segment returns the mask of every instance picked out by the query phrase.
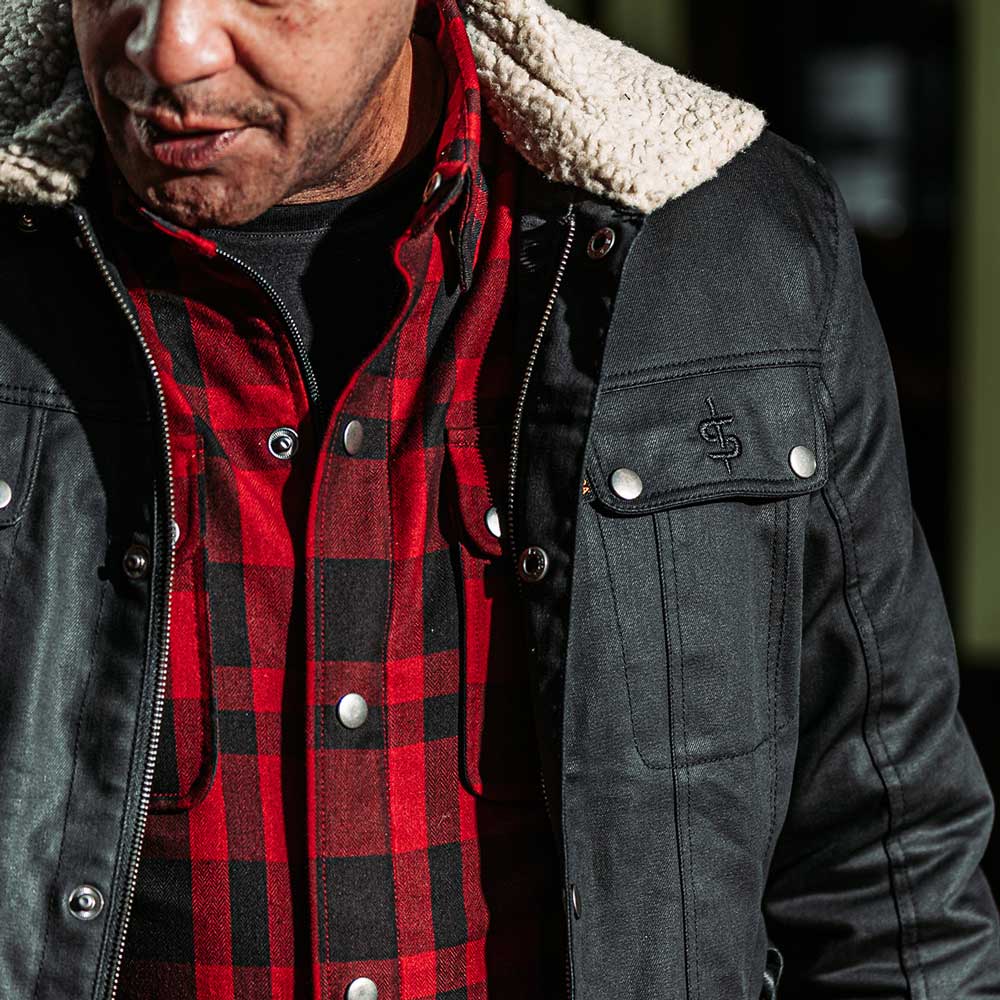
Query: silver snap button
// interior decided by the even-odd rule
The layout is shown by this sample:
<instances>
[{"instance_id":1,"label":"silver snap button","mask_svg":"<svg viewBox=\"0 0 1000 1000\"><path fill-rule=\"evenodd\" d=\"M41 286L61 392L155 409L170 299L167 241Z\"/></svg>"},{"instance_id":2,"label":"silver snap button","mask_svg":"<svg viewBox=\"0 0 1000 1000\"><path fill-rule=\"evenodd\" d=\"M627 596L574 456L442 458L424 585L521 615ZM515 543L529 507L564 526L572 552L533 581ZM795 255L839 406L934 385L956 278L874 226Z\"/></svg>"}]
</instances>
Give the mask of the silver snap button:
<instances>
[{"instance_id":1,"label":"silver snap button","mask_svg":"<svg viewBox=\"0 0 1000 1000\"><path fill-rule=\"evenodd\" d=\"M353 419L345 426L343 437L344 448L348 455L354 456L358 454L362 447L364 439L364 426L359 420Z\"/></svg>"},{"instance_id":2,"label":"silver snap button","mask_svg":"<svg viewBox=\"0 0 1000 1000\"><path fill-rule=\"evenodd\" d=\"M426 204L437 192L443 183L443 179L439 171L435 171L428 180L423 193L423 200Z\"/></svg>"},{"instance_id":3,"label":"silver snap button","mask_svg":"<svg viewBox=\"0 0 1000 1000\"><path fill-rule=\"evenodd\" d=\"M12 489L9 483L3 480L0 480L0 509L3 509L10 505L13 497Z\"/></svg>"},{"instance_id":4,"label":"silver snap button","mask_svg":"<svg viewBox=\"0 0 1000 1000\"><path fill-rule=\"evenodd\" d=\"M283 460L291 459L298 450L299 440L297 432L290 427L280 427L272 432L268 439L268 449L274 457Z\"/></svg>"},{"instance_id":5,"label":"silver snap button","mask_svg":"<svg viewBox=\"0 0 1000 1000\"><path fill-rule=\"evenodd\" d=\"M817 467L817 462L815 454L810 448L803 446L796 446L790 452L788 462L795 475L803 479L809 479L815 474Z\"/></svg>"},{"instance_id":6,"label":"silver snap button","mask_svg":"<svg viewBox=\"0 0 1000 1000\"><path fill-rule=\"evenodd\" d=\"M104 908L104 899L102 893L94 887L89 885L82 885L72 890L68 898L67 904L71 914L81 921L90 921L97 917Z\"/></svg>"},{"instance_id":7,"label":"silver snap button","mask_svg":"<svg viewBox=\"0 0 1000 1000\"><path fill-rule=\"evenodd\" d=\"M133 580L139 580L145 578L149 571L150 557L149 550L143 545L136 543L129 546L125 553L123 560L123 568L127 577Z\"/></svg>"},{"instance_id":8,"label":"silver snap button","mask_svg":"<svg viewBox=\"0 0 1000 1000\"><path fill-rule=\"evenodd\" d=\"M610 484L613 491L619 498L629 501L637 499L643 493L643 484L639 475L633 470L625 468L619 468L614 471L610 478Z\"/></svg>"},{"instance_id":9,"label":"silver snap button","mask_svg":"<svg viewBox=\"0 0 1000 1000\"><path fill-rule=\"evenodd\" d=\"M29 213L22 213L19 217L17 223L18 229L24 233L32 233L37 232L38 226L37 222L34 216Z\"/></svg>"},{"instance_id":10,"label":"silver snap button","mask_svg":"<svg viewBox=\"0 0 1000 1000\"><path fill-rule=\"evenodd\" d=\"M345 993L345 1000L377 1000L378 992L376 985L372 980L366 977L359 977L350 983Z\"/></svg>"},{"instance_id":11,"label":"silver snap button","mask_svg":"<svg viewBox=\"0 0 1000 1000\"><path fill-rule=\"evenodd\" d=\"M498 539L502 537L502 527L499 513L497 508L493 506L486 511L484 518L485 524L487 529L492 536Z\"/></svg>"},{"instance_id":12,"label":"silver snap button","mask_svg":"<svg viewBox=\"0 0 1000 1000\"><path fill-rule=\"evenodd\" d=\"M594 260L604 259L614 246L616 241L616 235L613 229L605 227L598 230L592 235L588 244L587 251L589 257Z\"/></svg>"},{"instance_id":13,"label":"silver snap button","mask_svg":"<svg viewBox=\"0 0 1000 1000\"><path fill-rule=\"evenodd\" d=\"M575 884L570 884L570 898L572 910L574 918L579 919L581 914L581 904L579 892Z\"/></svg>"},{"instance_id":14,"label":"silver snap button","mask_svg":"<svg viewBox=\"0 0 1000 1000\"><path fill-rule=\"evenodd\" d=\"M542 580L547 573L549 560L545 550L537 546L529 546L523 550L518 561L518 574L521 580L526 583L536 583Z\"/></svg>"},{"instance_id":15,"label":"silver snap button","mask_svg":"<svg viewBox=\"0 0 1000 1000\"><path fill-rule=\"evenodd\" d=\"M356 693L350 693L345 695L338 701L336 710L338 718L342 725L349 729L356 729L364 725L368 716L368 706L364 698Z\"/></svg>"},{"instance_id":16,"label":"silver snap button","mask_svg":"<svg viewBox=\"0 0 1000 1000\"><path fill-rule=\"evenodd\" d=\"M171 539L171 545L175 548L180 539L181 531L179 524L175 519L171 519L170 529Z\"/></svg>"}]
</instances>

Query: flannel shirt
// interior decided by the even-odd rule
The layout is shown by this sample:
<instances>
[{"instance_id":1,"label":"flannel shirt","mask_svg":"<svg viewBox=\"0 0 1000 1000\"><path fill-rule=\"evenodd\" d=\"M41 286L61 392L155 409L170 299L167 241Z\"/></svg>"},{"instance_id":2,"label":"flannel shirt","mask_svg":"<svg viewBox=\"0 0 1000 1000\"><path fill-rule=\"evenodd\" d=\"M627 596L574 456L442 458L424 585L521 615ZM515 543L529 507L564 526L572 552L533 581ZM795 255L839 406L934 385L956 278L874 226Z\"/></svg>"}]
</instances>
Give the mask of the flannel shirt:
<instances>
[{"instance_id":1,"label":"flannel shirt","mask_svg":"<svg viewBox=\"0 0 1000 1000\"><path fill-rule=\"evenodd\" d=\"M171 434L176 543L168 690L156 776L119 996L123 1000L340 998L356 976L374 980L381 1000L553 997L564 991L563 920L558 862L542 796L512 566L484 516L501 502L515 388L509 284L518 161L481 114L475 66L456 0L426 0L418 10L417 29L434 36L450 83L436 169L442 181L392 250L406 289L396 320L344 390L325 426L274 300L207 239L144 213L115 229L118 263L163 382ZM369 705L366 723L352 730L338 721L337 702L352 691ZM289 461L269 452L268 435L281 426L298 432L298 450ZM360 450L345 447L345 428L353 420L364 430Z\"/></svg>"}]
</instances>

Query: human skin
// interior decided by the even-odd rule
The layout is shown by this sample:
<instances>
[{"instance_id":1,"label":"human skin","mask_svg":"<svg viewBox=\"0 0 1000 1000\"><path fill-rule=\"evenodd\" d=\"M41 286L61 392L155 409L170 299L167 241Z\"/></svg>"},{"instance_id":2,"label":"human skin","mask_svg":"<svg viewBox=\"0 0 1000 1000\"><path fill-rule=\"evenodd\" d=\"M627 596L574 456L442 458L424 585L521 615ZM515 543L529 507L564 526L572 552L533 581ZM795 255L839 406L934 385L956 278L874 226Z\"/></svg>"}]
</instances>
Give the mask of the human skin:
<instances>
[{"instance_id":1,"label":"human skin","mask_svg":"<svg viewBox=\"0 0 1000 1000\"><path fill-rule=\"evenodd\" d=\"M136 195L159 214L189 228L236 225L251 220L275 204L328 200L359 194L401 167L421 149L436 125L443 97L443 74L432 45L410 35L416 0L73 0L73 24L86 84L114 162Z\"/></svg>"}]
</instances>

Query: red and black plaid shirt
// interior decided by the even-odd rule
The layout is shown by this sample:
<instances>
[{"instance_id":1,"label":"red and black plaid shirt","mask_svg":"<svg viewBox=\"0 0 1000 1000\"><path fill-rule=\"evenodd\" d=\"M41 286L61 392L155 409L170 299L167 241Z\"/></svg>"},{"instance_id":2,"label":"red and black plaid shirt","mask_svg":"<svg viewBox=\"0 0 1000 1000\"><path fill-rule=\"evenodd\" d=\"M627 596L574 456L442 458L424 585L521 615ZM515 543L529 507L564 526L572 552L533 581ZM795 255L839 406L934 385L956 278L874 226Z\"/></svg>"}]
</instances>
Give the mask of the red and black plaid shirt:
<instances>
[{"instance_id":1,"label":"red and black plaid shirt","mask_svg":"<svg viewBox=\"0 0 1000 1000\"><path fill-rule=\"evenodd\" d=\"M511 567L485 516L501 503L515 379L508 307L517 160L481 117L475 65L456 0L422 2L417 25L434 36L451 85L436 167L443 182L392 250L407 291L393 327L345 388L325 429L320 426L287 331L271 298L206 240L148 217L141 235L117 226L120 265L165 386L171 433L177 533L168 695L155 786L119 997L125 1000L340 998L356 976L374 980L381 1000L554 997L564 990L559 867L543 805ZM369 717L354 730L338 721L337 702L350 691L365 697ZM298 432L299 449L289 461L271 454L268 435L281 426ZM360 450L345 449L345 428L354 420L364 429Z\"/></svg>"}]
</instances>

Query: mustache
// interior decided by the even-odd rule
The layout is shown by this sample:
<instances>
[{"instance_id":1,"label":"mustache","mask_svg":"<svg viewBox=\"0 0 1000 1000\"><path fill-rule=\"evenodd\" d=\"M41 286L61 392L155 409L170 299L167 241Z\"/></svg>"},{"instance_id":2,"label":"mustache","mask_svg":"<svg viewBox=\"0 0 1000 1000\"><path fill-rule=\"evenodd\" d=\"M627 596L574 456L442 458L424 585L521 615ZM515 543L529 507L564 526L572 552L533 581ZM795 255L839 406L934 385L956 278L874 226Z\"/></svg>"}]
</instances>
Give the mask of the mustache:
<instances>
[{"instance_id":1,"label":"mustache","mask_svg":"<svg viewBox=\"0 0 1000 1000\"><path fill-rule=\"evenodd\" d=\"M104 83L108 94L134 111L142 113L159 112L174 116L180 120L219 118L238 121L249 127L281 127L284 117L274 103L260 98L236 100L198 93L199 85L184 85L176 88L154 87L144 80L113 68L105 74Z\"/></svg>"}]
</instances>

